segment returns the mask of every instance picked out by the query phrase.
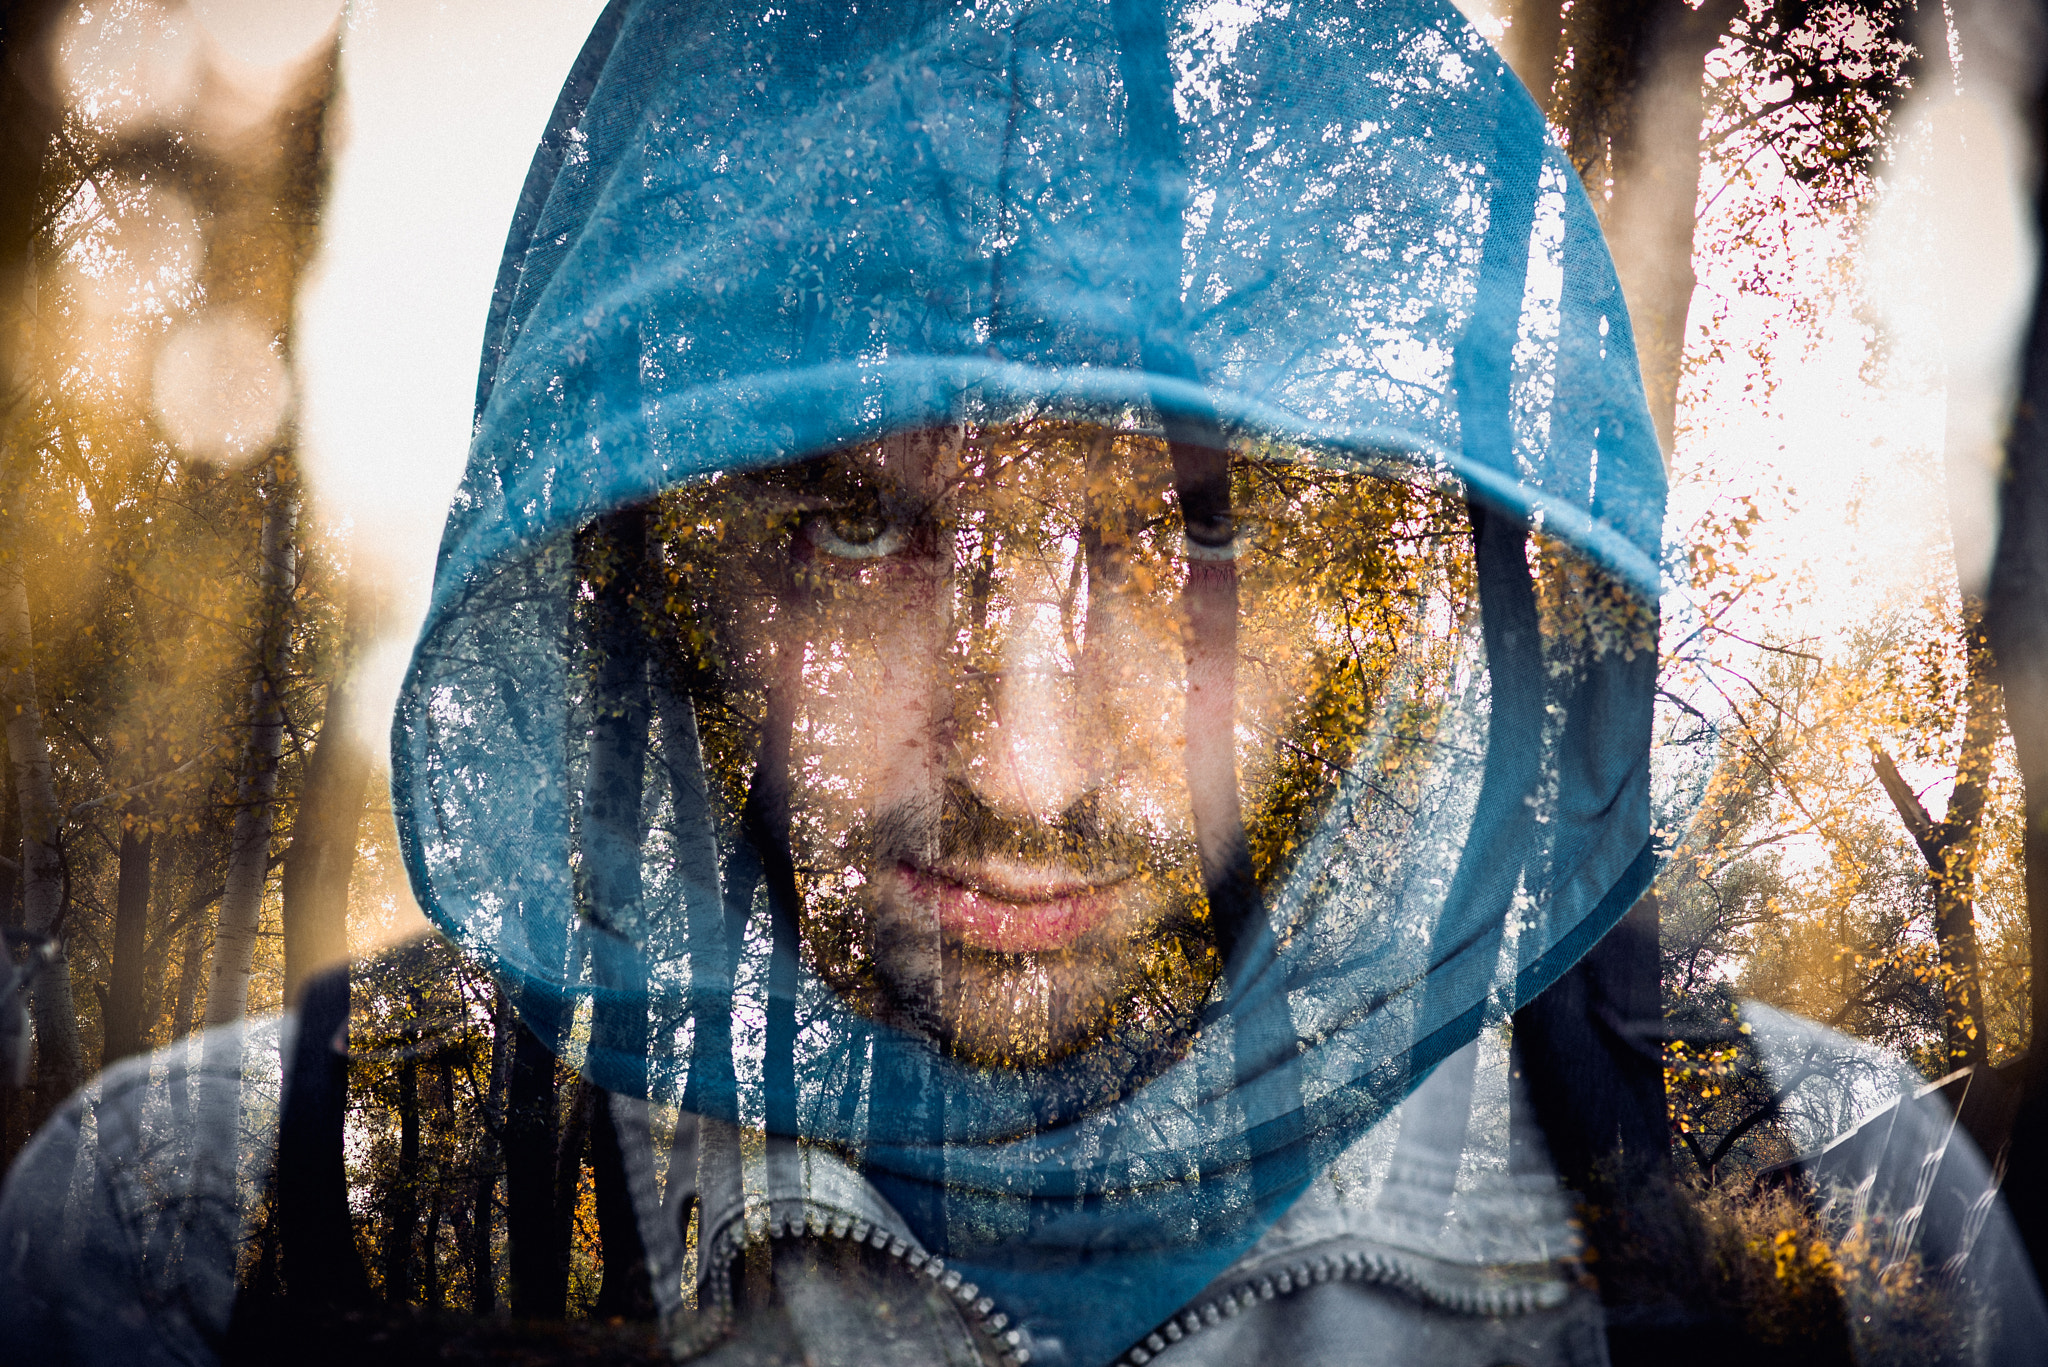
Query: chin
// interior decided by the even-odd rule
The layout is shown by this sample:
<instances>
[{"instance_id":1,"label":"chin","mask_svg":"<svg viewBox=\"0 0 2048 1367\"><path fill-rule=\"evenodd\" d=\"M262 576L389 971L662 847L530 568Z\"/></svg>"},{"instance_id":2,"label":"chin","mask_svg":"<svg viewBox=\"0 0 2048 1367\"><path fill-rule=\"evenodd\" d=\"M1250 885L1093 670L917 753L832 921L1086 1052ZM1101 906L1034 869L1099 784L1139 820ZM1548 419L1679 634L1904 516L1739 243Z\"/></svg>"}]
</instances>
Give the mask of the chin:
<instances>
[{"instance_id":1,"label":"chin","mask_svg":"<svg viewBox=\"0 0 2048 1367\"><path fill-rule=\"evenodd\" d=\"M1123 976L1109 970L1099 956L1073 951L1009 955L948 946L943 958L940 998L929 1015L938 1041L955 1057L980 1067L1021 1068L1046 1067L1083 1051L1112 1034L1120 1016L1128 1015L1137 994Z\"/></svg>"},{"instance_id":2,"label":"chin","mask_svg":"<svg viewBox=\"0 0 2048 1367\"><path fill-rule=\"evenodd\" d=\"M1058 1071L1066 1077L1056 1088L1063 1093L1079 1088L1069 1100L1100 1102L1134 1090L1187 1053L1210 993L1220 974L1220 956L1206 945L1159 934L1149 939L1049 953L1008 955L948 945L937 994L926 992L913 1008L897 1014L957 1059L978 1068ZM897 1002L910 1006L904 996L891 992Z\"/></svg>"}]
</instances>

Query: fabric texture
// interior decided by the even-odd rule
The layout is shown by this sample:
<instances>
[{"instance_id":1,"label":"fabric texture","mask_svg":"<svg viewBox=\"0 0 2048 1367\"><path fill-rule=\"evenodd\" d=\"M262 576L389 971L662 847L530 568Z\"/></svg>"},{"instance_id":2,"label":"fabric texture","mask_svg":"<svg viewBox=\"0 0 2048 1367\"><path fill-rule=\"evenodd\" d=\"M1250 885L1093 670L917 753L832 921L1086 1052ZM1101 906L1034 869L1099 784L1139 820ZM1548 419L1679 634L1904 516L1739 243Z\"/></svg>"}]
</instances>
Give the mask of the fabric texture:
<instances>
[{"instance_id":1,"label":"fabric texture","mask_svg":"<svg viewBox=\"0 0 2048 1367\"><path fill-rule=\"evenodd\" d=\"M1494 1039L1448 1063L1332 1166L1230 1266L1105 1361L1168 1367L1251 1361L1357 1361L1363 1343L1391 1362L1596 1366L1605 1360L1598 1307L1568 1265L1576 1245L1552 1178L1508 1157L1521 1140L1505 1053ZM283 1116L307 1059L302 1024L289 1014L228 1028L242 1047L239 1073L218 1071L218 1038L201 1034L109 1069L50 1118L0 1186L0 1343L11 1363L211 1365L235 1342L237 1268L261 1232ZM907 1223L855 1170L820 1146L782 1141L722 1148L661 1107L652 1119L614 1103L621 1145L651 1168L670 1138L669 1211L637 1210L652 1278L666 1308L678 1305L676 1273L696 1277L700 1308L718 1302L717 1277L742 1278L760 1246L725 1241L732 1254L684 1271L661 1239L677 1236L676 1206L698 1200L707 1242L751 1219L771 1226L772 1286L730 1315L667 1313L679 1357L701 1363L1015 1361L1027 1341L1037 1362L1076 1354L1048 1351L1049 1318L1028 1339L981 1288L935 1267ZM1958 1126L1948 1102L1895 1056L1752 1002L1741 1005L1762 1074L1785 1098L1801 1141L1832 1141L1796 1165L1815 1182L1829 1239L1845 1252L1861 1238L1882 1263L1934 1278L1944 1314L1901 1321L1878 1280L1851 1278L1844 1297L1853 1361L2009 1364L2048 1360L2048 1312L1989 1165ZM376 1318L354 1327L364 1338L304 1344L310 1361L345 1361L422 1346ZM559 1340L496 1327L487 1343L532 1357ZM424 1344L470 1361L479 1347L456 1321ZM413 1046L429 1057L469 1028L449 1018ZM719 1194L686 1177L724 1172ZM1861 1122L1845 1137L1828 1128L1846 1116ZM378 1025L375 1059L389 1064ZM209 1127L228 1118L234 1139Z\"/></svg>"},{"instance_id":2,"label":"fabric texture","mask_svg":"<svg viewBox=\"0 0 2048 1367\"><path fill-rule=\"evenodd\" d=\"M1138 0L760 8L622 0L607 9L570 77L519 204L487 332L474 443L393 730L394 802L413 889L439 927L494 968L530 1027L603 1086L847 1154L933 1251L1082 1364L1112 1360L1229 1266L1338 1157L1448 1056L1555 980L1625 912L1652 874L1647 767L1664 479L1621 297L1589 203L1515 77L1448 2L1211 6ZM819 980L777 918L744 813L708 777L722 743L673 669L591 674L581 528L694 483L919 431L993 428L1051 417L1432 490L1471 504L1477 611L1450 621L1435 664L1396 668L1284 862L1265 879L1200 1028L1177 1061L1104 1099L1082 1086L1100 1051L1044 1069L977 1066L853 1008Z\"/></svg>"},{"instance_id":3,"label":"fabric texture","mask_svg":"<svg viewBox=\"0 0 2048 1367\"><path fill-rule=\"evenodd\" d=\"M1129 1367L1260 1362L1357 1362L1366 1343L1375 1362L1485 1367L1509 1360L1535 1367L1607 1367L1599 1298L1575 1262L1582 1249L1565 1193L1540 1156L1541 1140L1505 1119L1515 1085L1504 1050L1474 1042L1445 1063L1379 1127L1347 1151L1230 1268L1116 1359ZM903 1219L838 1158L771 1137L749 1181L720 1181L718 1193L671 1187L670 1208L697 1199L707 1255L697 1285L697 1310L674 1340L689 1361L711 1364L821 1361L848 1365L1064 1356L1064 1346L1011 1324L1002 1306L938 1268ZM747 1234L746 1191L765 1207L774 1267L768 1284L737 1293ZM683 1147L730 1140L692 1132L685 1117ZM1511 1169L1510 1147L1524 1160Z\"/></svg>"},{"instance_id":4,"label":"fabric texture","mask_svg":"<svg viewBox=\"0 0 2048 1367\"><path fill-rule=\"evenodd\" d=\"M59 1364L131 1363L151 1367L203 1367L216 1362L236 1304L240 1257L253 1231L252 1195L266 1183L276 1149L280 1093L295 1039L293 1017L265 1017L212 1031L110 1068L54 1113L9 1170L0 1198L0 1350L7 1361Z\"/></svg>"}]
</instances>

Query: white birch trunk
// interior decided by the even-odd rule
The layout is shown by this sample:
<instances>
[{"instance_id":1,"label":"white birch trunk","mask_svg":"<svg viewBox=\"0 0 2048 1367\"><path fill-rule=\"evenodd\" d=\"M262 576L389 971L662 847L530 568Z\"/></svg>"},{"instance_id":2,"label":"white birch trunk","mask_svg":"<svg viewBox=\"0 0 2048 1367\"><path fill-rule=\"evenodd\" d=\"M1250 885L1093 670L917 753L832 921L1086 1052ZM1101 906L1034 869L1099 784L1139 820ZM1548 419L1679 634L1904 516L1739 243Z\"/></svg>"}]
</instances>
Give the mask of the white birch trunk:
<instances>
[{"instance_id":1,"label":"white birch trunk","mask_svg":"<svg viewBox=\"0 0 2048 1367\"><path fill-rule=\"evenodd\" d=\"M238 793L224 893L220 905L204 1020L209 1028L235 1023L246 1014L249 983L268 869L284 723L281 694L286 625L295 578L296 494L280 476L279 461L273 461L265 476L260 575L261 637L251 690L250 727Z\"/></svg>"}]
</instances>

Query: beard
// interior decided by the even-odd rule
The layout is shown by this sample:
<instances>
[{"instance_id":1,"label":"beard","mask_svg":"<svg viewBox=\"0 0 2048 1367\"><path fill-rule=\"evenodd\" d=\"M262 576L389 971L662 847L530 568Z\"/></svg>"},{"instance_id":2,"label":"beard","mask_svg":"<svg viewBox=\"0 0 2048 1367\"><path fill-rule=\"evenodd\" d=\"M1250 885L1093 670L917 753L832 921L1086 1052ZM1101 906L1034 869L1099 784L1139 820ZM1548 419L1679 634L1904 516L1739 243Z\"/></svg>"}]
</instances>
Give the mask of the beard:
<instances>
[{"instance_id":1,"label":"beard","mask_svg":"<svg viewBox=\"0 0 2048 1367\"><path fill-rule=\"evenodd\" d=\"M849 836L845 851L865 877L837 916L824 911L806 933L822 978L867 1013L932 1039L953 1056L977 1066L1015 1069L1051 1066L1092 1050L1103 1052L1103 1074L1122 1090L1182 1052L1220 970L1192 841L1117 818L1098 791L1085 794L1049 821L1017 816L991 807L964 781L949 779L936 802L894 804ZM1089 886L1097 918L1057 944L1015 951L976 944L943 926L932 870L969 870L992 865L1055 869Z\"/></svg>"}]
</instances>

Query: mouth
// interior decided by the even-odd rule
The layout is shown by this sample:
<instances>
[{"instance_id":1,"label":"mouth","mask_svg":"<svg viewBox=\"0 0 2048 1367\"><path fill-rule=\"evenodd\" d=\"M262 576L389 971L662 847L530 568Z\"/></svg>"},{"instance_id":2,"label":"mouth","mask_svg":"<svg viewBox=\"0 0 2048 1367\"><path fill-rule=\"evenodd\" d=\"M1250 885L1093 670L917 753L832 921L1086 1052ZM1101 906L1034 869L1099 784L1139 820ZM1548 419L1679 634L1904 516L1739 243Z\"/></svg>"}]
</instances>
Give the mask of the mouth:
<instances>
[{"instance_id":1,"label":"mouth","mask_svg":"<svg viewBox=\"0 0 2048 1367\"><path fill-rule=\"evenodd\" d=\"M914 900L935 904L942 935L969 949L1012 954L1067 949L1104 922L1117 906L1120 888L1133 874L1128 868L1111 868L1083 875L1069 868L993 858L923 867L902 860L895 870Z\"/></svg>"}]
</instances>

